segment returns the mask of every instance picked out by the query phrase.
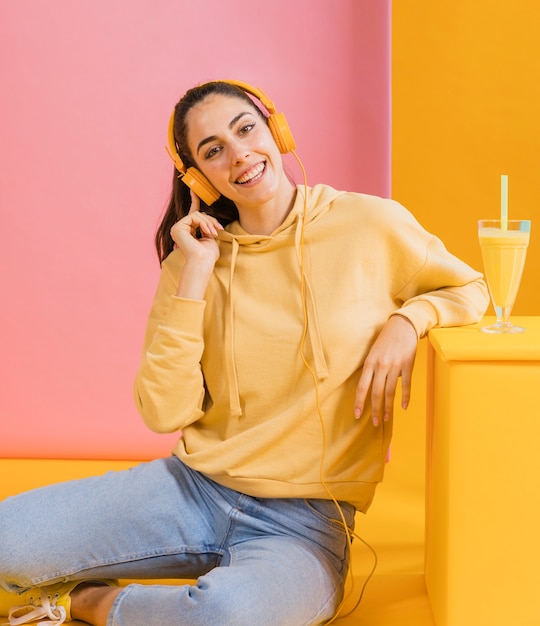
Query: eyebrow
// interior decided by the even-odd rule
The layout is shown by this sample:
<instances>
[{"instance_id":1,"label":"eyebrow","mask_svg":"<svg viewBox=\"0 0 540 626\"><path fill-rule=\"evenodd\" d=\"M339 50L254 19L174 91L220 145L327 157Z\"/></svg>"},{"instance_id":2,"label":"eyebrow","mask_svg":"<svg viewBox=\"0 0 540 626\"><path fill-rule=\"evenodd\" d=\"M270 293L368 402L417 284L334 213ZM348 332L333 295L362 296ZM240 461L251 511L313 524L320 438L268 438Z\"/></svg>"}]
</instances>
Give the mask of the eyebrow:
<instances>
[{"instance_id":1,"label":"eyebrow","mask_svg":"<svg viewBox=\"0 0 540 626\"><path fill-rule=\"evenodd\" d=\"M208 143L214 141L219 138L215 134L204 139L198 144L197 149L197 155L201 148ZM228 125L229 129L232 129L237 122L244 116L251 113L247 111L245 111L240 113L233 118Z\"/></svg>"}]
</instances>

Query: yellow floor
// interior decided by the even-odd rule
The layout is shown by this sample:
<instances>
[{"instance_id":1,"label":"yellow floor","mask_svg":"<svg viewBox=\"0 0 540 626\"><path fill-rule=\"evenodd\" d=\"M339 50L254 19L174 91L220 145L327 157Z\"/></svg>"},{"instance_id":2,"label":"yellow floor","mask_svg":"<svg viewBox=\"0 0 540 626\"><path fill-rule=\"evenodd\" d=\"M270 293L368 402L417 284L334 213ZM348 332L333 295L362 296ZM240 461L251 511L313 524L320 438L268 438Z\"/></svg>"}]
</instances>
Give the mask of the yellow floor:
<instances>
[{"instance_id":1,"label":"yellow floor","mask_svg":"<svg viewBox=\"0 0 540 626\"><path fill-rule=\"evenodd\" d=\"M422 516L423 501L410 501L405 495L400 503L381 488L379 497L367 515L358 515L357 531L376 551L378 562L375 573L367 585L361 603L352 614L335 622L340 626L435 626L431 611L424 580L424 549ZM373 563L373 557L366 548L355 542L352 555L352 569L355 587L346 606L353 604Z\"/></svg>"}]
</instances>

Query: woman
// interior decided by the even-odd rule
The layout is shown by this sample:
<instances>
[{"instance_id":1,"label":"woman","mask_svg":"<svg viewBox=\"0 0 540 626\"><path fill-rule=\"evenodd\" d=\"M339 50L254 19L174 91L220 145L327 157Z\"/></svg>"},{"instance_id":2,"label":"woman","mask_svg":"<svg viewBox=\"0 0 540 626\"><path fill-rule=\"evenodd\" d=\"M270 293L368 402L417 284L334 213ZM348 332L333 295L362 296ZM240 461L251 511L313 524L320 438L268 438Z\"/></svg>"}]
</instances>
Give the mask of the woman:
<instances>
[{"instance_id":1,"label":"woman","mask_svg":"<svg viewBox=\"0 0 540 626\"><path fill-rule=\"evenodd\" d=\"M0 508L1 545L0 580L12 593L2 595L0 606L29 605L12 612L12 625L47 615L53 624L78 618L95 626L204 625L313 625L328 622L338 609L343 595L355 511L367 511L382 475L391 435L393 404L398 378L402 377L402 405L407 406L418 338L434 326L476 323L489 302L482 276L448 253L438 239L427 233L403 207L389 200L335 190L327 186L294 185L284 171L281 153L295 150L286 121L263 92L242 83L216 81L191 89L177 105L170 126L170 151L177 167L170 204L155 239L163 269L148 324L135 385L136 403L147 426L158 432L182 431L173 455L120 473L50 487L9 499ZM116 586L113 578L197 578L196 584Z\"/></svg>"}]
</instances>

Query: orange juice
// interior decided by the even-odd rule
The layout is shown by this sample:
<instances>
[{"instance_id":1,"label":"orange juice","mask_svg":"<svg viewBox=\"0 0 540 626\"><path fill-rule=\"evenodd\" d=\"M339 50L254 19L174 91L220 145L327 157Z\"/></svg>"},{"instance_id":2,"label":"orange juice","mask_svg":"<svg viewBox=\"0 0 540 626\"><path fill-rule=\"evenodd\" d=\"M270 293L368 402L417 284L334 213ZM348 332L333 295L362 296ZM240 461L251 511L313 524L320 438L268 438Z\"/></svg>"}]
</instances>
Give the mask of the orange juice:
<instances>
[{"instance_id":1,"label":"orange juice","mask_svg":"<svg viewBox=\"0 0 540 626\"><path fill-rule=\"evenodd\" d=\"M508 307L512 308L518 291L524 267L527 247L529 242L529 232L517 230L502 230L498 228L487 227L480 228L478 234L486 277L494 306L504 309Z\"/></svg>"}]
</instances>

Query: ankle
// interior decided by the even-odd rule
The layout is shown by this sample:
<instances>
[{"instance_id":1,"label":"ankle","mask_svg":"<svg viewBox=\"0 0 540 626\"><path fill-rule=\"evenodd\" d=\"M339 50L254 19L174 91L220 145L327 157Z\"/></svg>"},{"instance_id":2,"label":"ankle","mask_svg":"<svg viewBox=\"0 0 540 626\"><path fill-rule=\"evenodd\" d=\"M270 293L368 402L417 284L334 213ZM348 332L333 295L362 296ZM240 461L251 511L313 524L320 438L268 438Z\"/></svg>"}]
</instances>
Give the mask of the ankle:
<instances>
[{"instance_id":1,"label":"ankle","mask_svg":"<svg viewBox=\"0 0 540 626\"><path fill-rule=\"evenodd\" d=\"M72 619L84 621L93 626L106 626L108 618L113 602L122 589L119 587L113 587L101 584L92 581L90 582L83 582L74 589L71 594L71 613Z\"/></svg>"}]
</instances>

